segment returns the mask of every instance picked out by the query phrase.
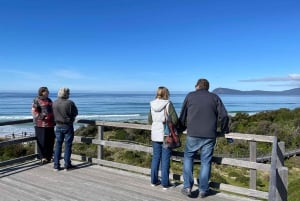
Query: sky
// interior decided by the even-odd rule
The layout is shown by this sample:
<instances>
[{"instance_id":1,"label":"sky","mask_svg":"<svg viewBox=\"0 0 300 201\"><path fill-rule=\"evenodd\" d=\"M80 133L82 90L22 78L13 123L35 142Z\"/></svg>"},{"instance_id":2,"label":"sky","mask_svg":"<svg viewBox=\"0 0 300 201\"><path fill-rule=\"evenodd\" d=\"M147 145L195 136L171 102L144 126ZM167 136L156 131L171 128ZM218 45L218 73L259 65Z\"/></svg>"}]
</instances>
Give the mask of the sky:
<instances>
[{"instance_id":1,"label":"sky","mask_svg":"<svg viewBox=\"0 0 300 201\"><path fill-rule=\"evenodd\" d=\"M0 0L0 91L29 90L36 90L41 86L47 86L50 91L56 91L61 87L68 87L74 91L154 91L160 86L165 86L171 91L192 91L198 78L206 78L210 83L210 90L220 87L241 90L255 90L278 91L300 87L300 0L83 0Z\"/></svg>"}]
</instances>

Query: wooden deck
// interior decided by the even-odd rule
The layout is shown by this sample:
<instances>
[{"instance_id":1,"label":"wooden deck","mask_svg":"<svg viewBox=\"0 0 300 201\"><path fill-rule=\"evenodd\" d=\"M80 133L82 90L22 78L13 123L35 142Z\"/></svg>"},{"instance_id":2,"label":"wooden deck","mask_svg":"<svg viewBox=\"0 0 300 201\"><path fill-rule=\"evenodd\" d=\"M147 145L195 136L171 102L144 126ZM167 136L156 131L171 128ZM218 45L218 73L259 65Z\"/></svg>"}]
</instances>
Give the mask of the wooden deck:
<instances>
[{"instance_id":1,"label":"wooden deck","mask_svg":"<svg viewBox=\"0 0 300 201\"><path fill-rule=\"evenodd\" d=\"M154 187L150 186L150 180L149 176L133 173L111 168L79 162L74 162L78 168L67 172L62 170L57 172L53 171L52 163L41 166L36 160L0 169L0 201L60 201L124 201L165 201L169 200L176 201L202 199L197 197L197 191L193 192L194 198L189 198L181 194L182 184L178 184L167 190L163 190L160 186ZM203 199L207 201L230 201L234 200L245 201L250 201L251 199L223 193L216 192L212 195Z\"/></svg>"}]
</instances>

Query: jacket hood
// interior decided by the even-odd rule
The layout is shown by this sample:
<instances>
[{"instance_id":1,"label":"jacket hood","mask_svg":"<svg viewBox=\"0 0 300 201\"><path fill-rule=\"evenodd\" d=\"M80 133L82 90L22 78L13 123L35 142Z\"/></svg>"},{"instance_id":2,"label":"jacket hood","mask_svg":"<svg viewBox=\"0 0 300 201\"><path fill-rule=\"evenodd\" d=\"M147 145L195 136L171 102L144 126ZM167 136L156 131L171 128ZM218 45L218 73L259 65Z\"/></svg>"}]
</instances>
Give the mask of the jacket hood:
<instances>
[{"instance_id":1,"label":"jacket hood","mask_svg":"<svg viewBox=\"0 0 300 201\"><path fill-rule=\"evenodd\" d=\"M151 100L150 105L152 110L156 112L158 112L162 111L169 102L169 100L156 99L152 101Z\"/></svg>"}]
</instances>

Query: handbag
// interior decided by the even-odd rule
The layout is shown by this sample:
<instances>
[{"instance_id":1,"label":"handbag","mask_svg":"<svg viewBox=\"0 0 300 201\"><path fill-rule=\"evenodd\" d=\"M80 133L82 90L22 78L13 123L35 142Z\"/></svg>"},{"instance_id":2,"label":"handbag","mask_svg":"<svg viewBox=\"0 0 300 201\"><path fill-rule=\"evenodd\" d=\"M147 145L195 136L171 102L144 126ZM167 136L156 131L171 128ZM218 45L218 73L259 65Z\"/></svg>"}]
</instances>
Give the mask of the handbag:
<instances>
[{"instance_id":1,"label":"handbag","mask_svg":"<svg viewBox=\"0 0 300 201\"><path fill-rule=\"evenodd\" d=\"M181 145L180 139L177 133L175 126L172 121L171 118L166 110L165 111L165 115L164 130L165 136L166 136L164 140L164 147L167 148L174 149L180 147Z\"/></svg>"},{"instance_id":2,"label":"handbag","mask_svg":"<svg viewBox=\"0 0 300 201\"><path fill-rule=\"evenodd\" d=\"M180 139L176 131L173 123L171 122L169 122L167 123L170 130L170 131L169 135L165 137L165 147L173 149L180 147L181 147L181 144Z\"/></svg>"}]
</instances>

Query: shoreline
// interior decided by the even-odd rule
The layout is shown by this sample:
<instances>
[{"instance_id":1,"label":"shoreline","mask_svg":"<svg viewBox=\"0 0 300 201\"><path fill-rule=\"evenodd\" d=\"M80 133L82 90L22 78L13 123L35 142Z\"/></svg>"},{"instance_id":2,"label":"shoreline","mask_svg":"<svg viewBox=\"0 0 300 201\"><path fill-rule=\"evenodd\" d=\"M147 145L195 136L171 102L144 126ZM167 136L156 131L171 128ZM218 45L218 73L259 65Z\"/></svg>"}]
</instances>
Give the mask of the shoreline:
<instances>
[{"instance_id":1,"label":"shoreline","mask_svg":"<svg viewBox=\"0 0 300 201\"><path fill-rule=\"evenodd\" d=\"M26 132L26 135L34 136L35 134L35 132L34 127L32 123L26 123L22 124L16 124L0 126L0 138L4 138L6 139L10 137L4 137L7 136L11 136L15 135L15 137L24 135ZM147 121L145 120L122 120L118 121L110 121L108 122L113 122L140 123L147 123ZM88 124L78 123L74 123L74 129L75 131L82 126L86 125ZM94 120L97 121L107 121L105 120Z\"/></svg>"}]
</instances>

